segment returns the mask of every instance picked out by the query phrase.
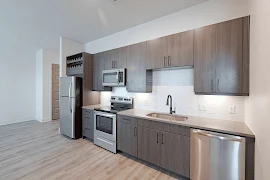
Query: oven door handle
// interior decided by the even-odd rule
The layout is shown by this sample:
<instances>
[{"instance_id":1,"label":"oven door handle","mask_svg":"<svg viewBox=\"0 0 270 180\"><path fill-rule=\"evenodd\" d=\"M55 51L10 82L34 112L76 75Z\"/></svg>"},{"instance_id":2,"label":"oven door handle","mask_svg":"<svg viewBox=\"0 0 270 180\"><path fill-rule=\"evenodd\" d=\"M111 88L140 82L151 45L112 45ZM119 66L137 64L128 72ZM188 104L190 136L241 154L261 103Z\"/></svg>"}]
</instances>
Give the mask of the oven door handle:
<instances>
[{"instance_id":1,"label":"oven door handle","mask_svg":"<svg viewBox=\"0 0 270 180\"><path fill-rule=\"evenodd\" d=\"M116 117L116 115L114 114L108 114L95 112L94 111L95 115L98 115L111 118L112 117Z\"/></svg>"}]
</instances>

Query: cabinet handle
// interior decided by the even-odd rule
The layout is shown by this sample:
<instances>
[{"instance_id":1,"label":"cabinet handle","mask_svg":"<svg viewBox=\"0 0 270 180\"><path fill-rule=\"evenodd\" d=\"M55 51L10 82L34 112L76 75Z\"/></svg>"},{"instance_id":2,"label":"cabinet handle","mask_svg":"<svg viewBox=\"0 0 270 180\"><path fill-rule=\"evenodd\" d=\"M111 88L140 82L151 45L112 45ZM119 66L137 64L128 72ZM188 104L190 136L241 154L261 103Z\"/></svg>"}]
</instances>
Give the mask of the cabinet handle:
<instances>
[{"instance_id":1,"label":"cabinet handle","mask_svg":"<svg viewBox=\"0 0 270 180\"><path fill-rule=\"evenodd\" d=\"M117 61L113 61L116 62L114 64L114 68L117 68Z\"/></svg>"},{"instance_id":2,"label":"cabinet handle","mask_svg":"<svg viewBox=\"0 0 270 180\"><path fill-rule=\"evenodd\" d=\"M134 127L134 134L135 138L137 135L137 129L138 128Z\"/></svg>"},{"instance_id":3,"label":"cabinet handle","mask_svg":"<svg viewBox=\"0 0 270 180\"><path fill-rule=\"evenodd\" d=\"M159 136L157 132L157 134L157 143L160 143L158 142Z\"/></svg>"},{"instance_id":4,"label":"cabinet handle","mask_svg":"<svg viewBox=\"0 0 270 180\"><path fill-rule=\"evenodd\" d=\"M211 81L211 91L213 91L213 78Z\"/></svg>"},{"instance_id":5,"label":"cabinet handle","mask_svg":"<svg viewBox=\"0 0 270 180\"><path fill-rule=\"evenodd\" d=\"M166 67L166 57L164 57L164 67Z\"/></svg>"},{"instance_id":6,"label":"cabinet handle","mask_svg":"<svg viewBox=\"0 0 270 180\"><path fill-rule=\"evenodd\" d=\"M162 145L163 143L163 133L162 135Z\"/></svg>"},{"instance_id":7,"label":"cabinet handle","mask_svg":"<svg viewBox=\"0 0 270 180\"><path fill-rule=\"evenodd\" d=\"M114 65L114 61L112 61L112 69Z\"/></svg>"},{"instance_id":8,"label":"cabinet handle","mask_svg":"<svg viewBox=\"0 0 270 180\"><path fill-rule=\"evenodd\" d=\"M172 57L168 56L168 66L171 66L171 58Z\"/></svg>"},{"instance_id":9,"label":"cabinet handle","mask_svg":"<svg viewBox=\"0 0 270 180\"><path fill-rule=\"evenodd\" d=\"M217 91L219 91L219 80L218 78L217 85Z\"/></svg>"}]
</instances>

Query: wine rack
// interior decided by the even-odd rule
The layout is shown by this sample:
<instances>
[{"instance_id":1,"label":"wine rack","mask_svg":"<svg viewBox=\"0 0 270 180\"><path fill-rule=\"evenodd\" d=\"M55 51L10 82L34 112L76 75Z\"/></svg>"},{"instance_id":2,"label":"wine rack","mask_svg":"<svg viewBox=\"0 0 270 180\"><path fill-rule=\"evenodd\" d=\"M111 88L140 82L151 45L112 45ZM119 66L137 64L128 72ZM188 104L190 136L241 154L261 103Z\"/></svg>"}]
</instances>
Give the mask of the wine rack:
<instances>
[{"instance_id":1,"label":"wine rack","mask_svg":"<svg viewBox=\"0 0 270 180\"><path fill-rule=\"evenodd\" d=\"M69 56L66 58L66 70L67 76L74 76L79 75L77 76L83 75L84 58L84 53L80 53L75 55Z\"/></svg>"}]
</instances>

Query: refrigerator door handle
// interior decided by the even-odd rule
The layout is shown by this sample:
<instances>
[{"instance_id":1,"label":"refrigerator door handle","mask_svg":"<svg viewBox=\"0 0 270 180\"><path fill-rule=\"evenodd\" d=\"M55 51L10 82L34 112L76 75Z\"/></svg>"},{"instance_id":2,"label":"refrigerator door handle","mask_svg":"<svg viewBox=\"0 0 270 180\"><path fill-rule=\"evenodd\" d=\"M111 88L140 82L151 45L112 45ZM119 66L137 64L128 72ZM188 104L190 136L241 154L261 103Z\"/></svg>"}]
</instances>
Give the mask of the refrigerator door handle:
<instances>
[{"instance_id":1,"label":"refrigerator door handle","mask_svg":"<svg viewBox=\"0 0 270 180\"><path fill-rule=\"evenodd\" d=\"M72 110L71 99L71 91L72 83L70 83L69 90L69 101L70 111L72 114Z\"/></svg>"},{"instance_id":2,"label":"refrigerator door handle","mask_svg":"<svg viewBox=\"0 0 270 180\"><path fill-rule=\"evenodd\" d=\"M71 98L69 96L69 99L70 111L72 114L72 107Z\"/></svg>"},{"instance_id":3,"label":"refrigerator door handle","mask_svg":"<svg viewBox=\"0 0 270 180\"><path fill-rule=\"evenodd\" d=\"M69 99L71 96L71 91L72 83L70 83L69 88Z\"/></svg>"}]
</instances>

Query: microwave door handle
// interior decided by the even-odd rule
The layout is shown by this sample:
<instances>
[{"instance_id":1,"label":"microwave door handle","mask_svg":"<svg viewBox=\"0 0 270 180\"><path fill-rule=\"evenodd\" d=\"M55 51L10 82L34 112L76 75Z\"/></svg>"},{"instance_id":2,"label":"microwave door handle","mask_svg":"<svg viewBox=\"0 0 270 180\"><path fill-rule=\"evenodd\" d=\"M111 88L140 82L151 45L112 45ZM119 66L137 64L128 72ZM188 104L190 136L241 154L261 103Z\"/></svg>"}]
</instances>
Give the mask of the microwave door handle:
<instances>
[{"instance_id":1,"label":"microwave door handle","mask_svg":"<svg viewBox=\"0 0 270 180\"><path fill-rule=\"evenodd\" d=\"M116 77L118 85L119 83L119 71L117 71L117 76Z\"/></svg>"}]
</instances>

